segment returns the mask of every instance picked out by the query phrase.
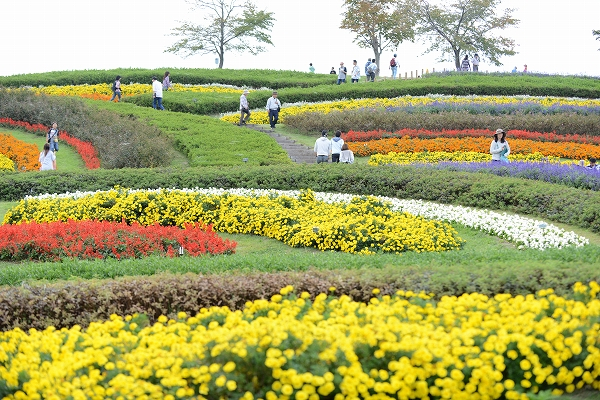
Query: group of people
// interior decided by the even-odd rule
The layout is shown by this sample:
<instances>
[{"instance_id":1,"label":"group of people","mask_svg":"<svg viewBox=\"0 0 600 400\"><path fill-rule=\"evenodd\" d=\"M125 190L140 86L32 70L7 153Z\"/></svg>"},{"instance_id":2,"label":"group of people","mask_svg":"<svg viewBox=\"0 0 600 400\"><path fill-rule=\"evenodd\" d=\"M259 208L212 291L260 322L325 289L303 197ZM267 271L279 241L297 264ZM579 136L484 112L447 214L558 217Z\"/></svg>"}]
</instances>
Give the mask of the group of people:
<instances>
[{"instance_id":1,"label":"group of people","mask_svg":"<svg viewBox=\"0 0 600 400\"><path fill-rule=\"evenodd\" d=\"M480 63L480 58L479 56L476 52L473 57L469 60L469 55L465 55L461 63L460 71L469 71L478 72L479 65Z\"/></svg>"},{"instance_id":2,"label":"group of people","mask_svg":"<svg viewBox=\"0 0 600 400\"><path fill-rule=\"evenodd\" d=\"M351 81L353 83L359 82L361 74L361 69L358 65L357 60L353 60L353 64L351 69L349 72L343 61L341 62L337 72L333 66L329 72L332 76L337 74L337 84L346 83L347 75L350 75ZM364 70L367 81L374 82L376 73L378 69L375 59L369 58L365 66ZM394 61L394 67L392 69L393 77L395 80L397 69L397 65ZM309 68L310 72L315 72L311 62ZM394 54L394 59L395 61L396 54Z\"/></svg>"},{"instance_id":3,"label":"group of people","mask_svg":"<svg viewBox=\"0 0 600 400\"><path fill-rule=\"evenodd\" d=\"M169 90L172 86L170 78L170 72L166 71L163 77L162 84L158 79L156 75L152 77L153 105L154 109L164 110L164 107L162 103L163 91ZM111 88L112 92L112 96L109 101L111 102L118 98L118 103L121 99L122 94L121 85L121 76L117 75L113 83Z\"/></svg>"},{"instance_id":4,"label":"group of people","mask_svg":"<svg viewBox=\"0 0 600 400\"><path fill-rule=\"evenodd\" d=\"M50 170L57 170L56 161L56 153L59 149L58 140L59 131L58 129L57 122L53 122L52 126L49 130L46 135L46 142L43 147L43 151L39 154L40 171Z\"/></svg>"},{"instance_id":5,"label":"group of people","mask_svg":"<svg viewBox=\"0 0 600 400\"><path fill-rule=\"evenodd\" d=\"M271 97L267 100L266 108L268 113L269 123L271 129L275 129L275 127L278 122L279 117L279 113L281 109L281 103L278 97L277 91L273 91ZM240 114L239 127L247 124L249 120L251 115L249 103L247 96L249 93L249 91L245 89L240 97Z\"/></svg>"},{"instance_id":6,"label":"group of people","mask_svg":"<svg viewBox=\"0 0 600 400\"><path fill-rule=\"evenodd\" d=\"M334 137L330 140L327 138L328 134L328 130L323 130L320 138L317 139L314 146L314 150L316 157L317 164L328 162L330 155L332 163L345 163L350 164L354 163L354 156L348 145L341 137L341 131L336 131Z\"/></svg>"},{"instance_id":7,"label":"group of people","mask_svg":"<svg viewBox=\"0 0 600 400\"><path fill-rule=\"evenodd\" d=\"M528 68L526 63L524 66L523 73L527 73L528 72ZM515 66L511 72L513 73L517 73L518 71L517 72L517 67Z\"/></svg>"}]
</instances>

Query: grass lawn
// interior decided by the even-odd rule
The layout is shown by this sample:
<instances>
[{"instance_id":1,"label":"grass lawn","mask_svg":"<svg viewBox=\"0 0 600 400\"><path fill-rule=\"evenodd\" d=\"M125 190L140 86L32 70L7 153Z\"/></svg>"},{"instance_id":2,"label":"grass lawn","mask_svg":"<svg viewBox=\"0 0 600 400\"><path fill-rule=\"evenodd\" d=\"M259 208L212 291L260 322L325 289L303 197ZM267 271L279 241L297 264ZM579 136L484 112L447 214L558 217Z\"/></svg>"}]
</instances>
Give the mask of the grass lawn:
<instances>
[{"instance_id":1,"label":"grass lawn","mask_svg":"<svg viewBox=\"0 0 600 400\"><path fill-rule=\"evenodd\" d=\"M59 141L59 150L56 155L57 161L57 170L62 171L80 171L85 169L85 164L77 152L63 141ZM9 134L21 141L35 144L41 152L45 143L46 143L45 136L20 130L12 130L4 128L0 128L1 132Z\"/></svg>"}]
</instances>

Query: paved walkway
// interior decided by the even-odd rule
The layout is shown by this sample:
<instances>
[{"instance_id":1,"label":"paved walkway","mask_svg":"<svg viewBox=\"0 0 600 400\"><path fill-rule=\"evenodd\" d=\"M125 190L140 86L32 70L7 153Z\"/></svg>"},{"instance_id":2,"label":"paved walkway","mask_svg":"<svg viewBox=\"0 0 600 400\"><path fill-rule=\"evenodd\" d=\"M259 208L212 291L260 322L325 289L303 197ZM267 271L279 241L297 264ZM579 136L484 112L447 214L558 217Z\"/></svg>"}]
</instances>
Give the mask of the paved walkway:
<instances>
[{"instance_id":1,"label":"paved walkway","mask_svg":"<svg viewBox=\"0 0 600 400\"><path fill-rule=\"evenodd\" d=\"M313 149L303 144L298 143L295 141L276 132L274 132L269 128L265 128L259 125L247 124L247 128L262 132L270 136L286 151L293 162L310 164L312 163L316 163L316 157Z\"/></svg>"}]
</instances>

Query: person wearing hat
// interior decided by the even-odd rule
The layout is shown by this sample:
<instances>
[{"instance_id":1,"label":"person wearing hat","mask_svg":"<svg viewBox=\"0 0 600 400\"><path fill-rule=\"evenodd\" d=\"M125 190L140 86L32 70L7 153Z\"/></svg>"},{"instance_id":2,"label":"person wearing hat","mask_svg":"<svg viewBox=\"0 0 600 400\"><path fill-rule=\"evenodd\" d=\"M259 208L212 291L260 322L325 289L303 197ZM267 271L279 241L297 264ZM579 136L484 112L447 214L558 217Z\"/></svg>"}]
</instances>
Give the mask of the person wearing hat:
<instances>
[{"instance_id":1,"label":"person wearing hat","mask_svg":"<svg viewBox=\"0 0 600 400\"><path fill-rule=\"evenodd\" d=\"M317 164L322 163L328 163L329 154L331 153L331 141L327 137L327 130L322 130L321 137L316 140L314 147L314 151L316 155L317 160Z\"/></svg>"},{"instance_id":2,"label":"person wearing hat","mask_svg":"<svg viewBox=\"0 0 600 400\"><path fill-rule=\"evenodd\" d=\"M164 108L162 104L163 90L162 84L159 80L158 81L156 76L153 76L152 79L153 101L153 108L156 109L164 110Z\"/></svg>"},{"instance_id":3,"label":"person wearing hat","mask_svg":"<svg viewBox=\"0 0 600 400\"><path fill-rule=\"evenodd\" d=\"M390 62L390 68L392 72L392 79L396 79L397 71L398 67L397 60L396 61L397 54L394 54L393 57Z\"/></svg>"},{"instance_id":4,"label":"person wearing hat","mask_svg":"<svg viewBox=\"0 0 600 400\"><path fill-rule=\"evenodd\" d=\"M239 124L240 126L245 125L249 121L251 113L250 114L249 108L249 104L246 96L249 92L248 90L244 90L241 96L240 97L240 120Z\"/></svg>"},{"instance_id":5,"label":"person wearing hat","mask_svg":"<svg viewBox=\"0 0 600 400\"><path fill-rule=\"evenodd\" d=\"M275 125L277 124L278 120L278 116L281 106L281 104L277 97L277 91L273 91L272 96L268 99L266 107L268 114L269 118L269 122L271 129L275 129Z\"/></svg>"},{"instance_id":6,"label":"person wearing hat","mask_svg":"<svg viewBox=\"0 0 600 400\"><path fill-rule=\"evenodd\" d=\"M508 162L508 158L507 158L510 153L510 148L508 143L505 138L506 138L506 132L502 129L497 129L494 135L494 139L490 146L490 152L492 156L492 162L499 162L501 161Z\"/></svg>"}]
</instances>

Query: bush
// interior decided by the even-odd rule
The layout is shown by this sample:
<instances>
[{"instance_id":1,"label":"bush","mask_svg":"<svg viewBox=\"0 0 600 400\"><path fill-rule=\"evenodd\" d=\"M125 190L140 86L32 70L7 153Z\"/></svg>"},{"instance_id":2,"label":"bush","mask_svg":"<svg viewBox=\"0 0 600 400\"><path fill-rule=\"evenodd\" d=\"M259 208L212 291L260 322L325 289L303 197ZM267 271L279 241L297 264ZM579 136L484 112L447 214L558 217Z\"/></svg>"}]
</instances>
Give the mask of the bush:
<instances>
[{"instance_id":1,"label":"bush","mask_svg":"<svg viewBox=\"0 0 600 400\"><path fill-rule=\"evenodd\" d=\"M91 108L81 99L66 97L56 97L41 95L35 95L31 93L0 90L0 107L3 117L25 122L50 126L52 122L57 121L59 125L59 129L68 131L71 136L84 141L92 143L98 151L101 164L103 168L130 168L153 167L168 165L173 156L172 145L167 137L157 129L133 118L119 115L109 111L99 111ZM40 136L46 133L40 132Z\"/></svg>"},{"instance_id":2,"label":"bush","mask_svg":"<svg viewBox=\"0 0 600 400\"><path fill-rule=\"evenodd\" d=\"M94 190L106 190L118 185L129 188L191 188L195 187L296 189L309 188L315 191L348 193L362 195L378 195L408 199L420 199L482 208L501 209L582 227L600 233L600 193L523 179L450 171L438 171L433 175L430 170L409 166L371 167L351 164L340 169L337 165L326 166L320 165L261 166L233 167L177 169L148 169L109 171L83 171L79 173L18 174L9 172L0 176L0 201L16 201L27 195Z\"/></svg>"}]
</instances>

